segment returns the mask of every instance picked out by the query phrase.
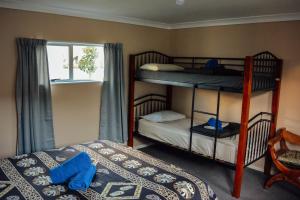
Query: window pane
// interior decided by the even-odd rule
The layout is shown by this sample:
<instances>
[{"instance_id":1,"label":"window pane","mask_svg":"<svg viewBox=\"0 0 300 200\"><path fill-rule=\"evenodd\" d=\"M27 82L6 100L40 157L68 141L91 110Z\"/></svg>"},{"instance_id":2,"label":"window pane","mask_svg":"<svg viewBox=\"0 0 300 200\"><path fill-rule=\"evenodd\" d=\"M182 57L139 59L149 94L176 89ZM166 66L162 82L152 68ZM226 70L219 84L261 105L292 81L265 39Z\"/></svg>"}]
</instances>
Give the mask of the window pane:
<instances>
[{"instance_id":1,"label":"window pane","mask_svg":"<svg viewBox=\"0 0 300 200\"><path fill-rule=\"evenodd\" d=\"M47 45L48 58L49 66L49 70L50 80L59 79L69 79L69 51L68 46L57 46Z\"/></svg>"},{"instance_id":2,"label":"window pane","mask_svg":"<svg viewBox=\"0 0 300 200\"><path fill-rule=\"evenodd\" d=\"M103 47L99 46L84 46L74 45L73 48L73 79L76 80L88 80L103 81L104 67L104 56Z\"/></svg>"}]
</instances>

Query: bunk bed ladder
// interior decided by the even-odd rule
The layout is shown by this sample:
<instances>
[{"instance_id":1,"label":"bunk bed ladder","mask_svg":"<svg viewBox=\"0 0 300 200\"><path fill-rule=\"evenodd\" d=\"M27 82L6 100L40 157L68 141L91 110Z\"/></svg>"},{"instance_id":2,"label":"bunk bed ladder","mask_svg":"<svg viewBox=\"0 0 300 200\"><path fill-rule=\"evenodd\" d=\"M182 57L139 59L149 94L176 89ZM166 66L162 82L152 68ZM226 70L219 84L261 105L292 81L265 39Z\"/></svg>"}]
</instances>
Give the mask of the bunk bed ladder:
<instances>
[{"instance_id":1,"label":"bunk bed ladder","mask_svg":"<svg viewBox=\"0 0 300 200\"><path fill-rule=\"evenodd\" d=\"M199 113L209 115L216 117L216 121L220 120L219 119L220 102L221 90L223 88L219 87L217 90L217 104L216 113L212 113L199 110L196 110L195 108L195 104L196 90L197 86L195 85L193 88L192 97L192 101L191 118L190 133L189 150L191 153L192 149L192 138L193 134L194 118L194 113ZM218 123L216 123L214 137L214 141L213 156L213 160L216 160L216 152L218 136L219 132Z\"/></svg>"},{"instance_id":2,"label":"bunk bed ladder","mask_svg":"<svg viewBox=\"0 0 300 200\"><path fill-rule=\"evenodd\" d=\"M194 116L195 108L194 110L195 103L195 99L196 85L193 86L192 97L192 101L191 116L191 121L190 130L190 134L189 149L190 153L192 150L192 140L193 132L192 128L194 123Z\"/></svg>"},{"instance_id":3,"label":"bunk bed ladder","mask_svg":"<svg viewBox=\"0 0 300 200\"><path fill-rule=\"evenodd\" d=\"M217 124L216 122L215 131L214 144L213 159L214 160L215 160L216 154L217 138L219 130L218 126L218 122ZM217 97L217 105L216 120L217 122L219 121L219 117L220 101L220 93L221 91L219 87Z\"/></svg>"}]
</instances>

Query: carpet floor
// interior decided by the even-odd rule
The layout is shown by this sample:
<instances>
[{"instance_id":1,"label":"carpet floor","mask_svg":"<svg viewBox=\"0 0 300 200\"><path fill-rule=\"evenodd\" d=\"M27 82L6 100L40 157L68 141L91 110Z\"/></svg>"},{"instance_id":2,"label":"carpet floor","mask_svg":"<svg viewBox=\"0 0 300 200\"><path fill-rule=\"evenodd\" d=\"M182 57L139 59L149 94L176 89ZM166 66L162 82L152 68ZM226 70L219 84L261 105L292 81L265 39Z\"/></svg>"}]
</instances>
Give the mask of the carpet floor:
<instances>
[{"instance_id":1,"label":"carpet floor","mask_svg":"<svg viewBox=\"0 0 300 200\"><path fill-rule=\"evenodd\" d=\"M231 195L234 177L234 170L209 160L189 154L183 151L163 145L153 145L151 146L139 149L140 150L152 156L178 166L193 175L196 176L205 181L212 187L220 200L230 200L235 199ZM243 182L242 191L240 199L243 200L253 200L251 199L260 200L300 200L300 190L294 186L284 182L276 183L269 189L264 189L263 184L265 180L265 177L263 173L247 168L244 175Z\"/></svg>"}]
</instances>

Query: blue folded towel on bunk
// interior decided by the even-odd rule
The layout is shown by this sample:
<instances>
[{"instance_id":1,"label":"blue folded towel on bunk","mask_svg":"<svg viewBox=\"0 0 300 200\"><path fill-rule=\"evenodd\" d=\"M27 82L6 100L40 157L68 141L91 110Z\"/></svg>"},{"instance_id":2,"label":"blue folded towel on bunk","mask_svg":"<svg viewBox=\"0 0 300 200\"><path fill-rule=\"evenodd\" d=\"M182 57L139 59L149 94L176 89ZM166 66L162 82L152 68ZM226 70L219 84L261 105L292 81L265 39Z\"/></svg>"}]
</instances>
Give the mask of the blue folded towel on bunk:
<instances>
[{"instance_id":1,"label":"blue folded towel on bunk","mask_svg":"<svg viewBox=\"0 0 300 200\"><path fill-rule=\"evenodd\" d=\"M92 164L92 162L88 154L83 152L80 153L68 160L64 162L60 165L52 169L50 169L50 176L53 184L58 184L63 183L67 181L72 177L82 171L84 171L89 168Z\"/></svg>"},{"instance_id":2,"label":"blue folded towel on bunk","mask_svg":"<svg viewBox=\"0 0 300 200\"><path fill-rule=\"evenodd\" d=\"M218 60L216 59L210 59L210 61L209 59L205 65L205 68L210 68L210 69L219 67Z\"/></svg>"},{"instance_id":3,"label":"blue folded towel on bunk","mask_svg":"<svg viewBox=\"0 0 300 200\"><path fill-rule=\"evenodd\" d=\"M222 131L223 130L222 126L222 122L219 120L214 119L216 118L210 118L208 121L208 125L215 128L217 125L218 129L218 130Z\"/></svg>"},{"instance_id":4,"label":"blue folded towel on bunk","mask_svg":"<svg viewBox=\"0 0 300 200\"><path fill-rule=\"evenodd\" d=\"M68 185L68 187L72 190L77 190L86 191L88 187L89 187L96 172L96 166L92 164L89 168L85 170L80 172L72 178Z\"/></svg>"}]
</instances>

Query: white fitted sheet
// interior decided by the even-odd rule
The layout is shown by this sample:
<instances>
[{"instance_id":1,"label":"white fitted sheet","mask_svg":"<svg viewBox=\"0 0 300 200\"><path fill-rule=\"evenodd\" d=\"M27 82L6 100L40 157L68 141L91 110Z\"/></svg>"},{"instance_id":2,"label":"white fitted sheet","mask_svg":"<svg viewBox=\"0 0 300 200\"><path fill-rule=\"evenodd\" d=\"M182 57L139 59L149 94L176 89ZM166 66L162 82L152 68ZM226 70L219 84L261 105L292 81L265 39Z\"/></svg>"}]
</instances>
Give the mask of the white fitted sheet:
<instances>
[{"instance_id":1,"label":"white fitted sheet","mask_svg":"<svg viewBox=\"0 0 300 200\"><path fill-rule=\"evenodd\" d=\"M142 135L152 139L158 141L162 142L185 149L189 149L189 143L190 131L189 133L190 125L190 119L185 118L187 119L183 119L170 122L157 123L149 121L142 119L139 120L139 133ZM216 159L232 163L236 163L236 157L238 146L238 136L234 136L229 138L218 138L216 152ZM205 156L212 157L213 155L214 137L209 137L195 133L193 133L192 147L192 151L199 153Z\"/></svg>"}]
</instances>

